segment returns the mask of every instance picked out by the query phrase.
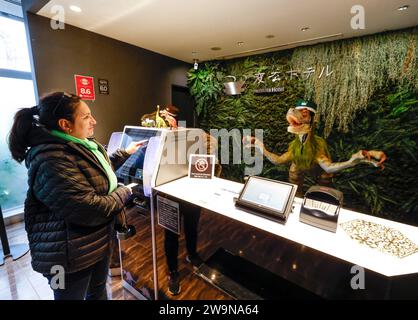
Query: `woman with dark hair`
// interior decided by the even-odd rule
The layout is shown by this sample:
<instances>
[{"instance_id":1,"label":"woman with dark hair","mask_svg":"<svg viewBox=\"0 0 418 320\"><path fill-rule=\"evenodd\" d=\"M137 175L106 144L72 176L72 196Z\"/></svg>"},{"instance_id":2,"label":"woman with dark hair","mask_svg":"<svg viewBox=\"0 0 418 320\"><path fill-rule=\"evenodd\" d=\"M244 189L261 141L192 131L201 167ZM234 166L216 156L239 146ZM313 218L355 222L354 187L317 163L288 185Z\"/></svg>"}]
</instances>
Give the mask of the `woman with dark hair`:
<instances>
[{"instance_id":1,"label":"woman with dark hair","mask_svg":"<svg viewBox=\"0 0 418 320\"><path fill-rule=\"evenodd\" d=\"M119 150L108 158L103 147L92 138L96 123L87 104L77 96L63 92L55 92L42 98L38 106L21 110L16 113L9 137L9 147L13 158L19 162L25 161L28 172L28 190L25 202L25 226L28 236L34 270L41 273L49 280L55 299L107 299L106 282L116 217L122 213L124 206L132 192L129 187L119 186L113 170L121 166L126 159L140 147L140 143L133 143L125 150ZM65 275L63 282L60 275L57 270Z\"/></svg>"}]
</instances>

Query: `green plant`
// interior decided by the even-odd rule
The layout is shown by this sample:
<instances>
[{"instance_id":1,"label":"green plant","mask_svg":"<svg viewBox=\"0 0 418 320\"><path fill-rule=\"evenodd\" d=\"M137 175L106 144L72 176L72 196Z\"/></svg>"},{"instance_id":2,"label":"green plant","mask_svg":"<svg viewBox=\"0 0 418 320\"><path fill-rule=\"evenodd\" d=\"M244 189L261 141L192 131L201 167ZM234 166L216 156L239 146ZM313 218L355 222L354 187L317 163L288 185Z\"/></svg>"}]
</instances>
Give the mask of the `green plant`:
<instances>
[{"instance_id":1,"label":"green plant","mask_svg":"<svg viewBox=\"0 0 418 320\"><path fill-rule=\"evenodd\" d=\"M389 83L395 83L399 87L418 91L418 64L417 60L418 46L418 27L405 31L389 32L381 34L299 48L295 49L291 62L295 69L304 70L308 67L312 67L317 71L326 66L330 66L333 72L332 76L326 77L312 76L305 80L305 98L314 100L318 106L318 111L324 123L324 134L327 138L333 127L347 133L349 126L359 112L367 108L370 97Z\"/></svg>"},{"instance_id":2,"label":"green plant","mask_svg":"<svg viewBox=\"0 0 418 320\"><path fill-rule=\"evenodd\" d=\"M388 157L385 163L385 169L380 171L373 167L366 165L361 165L341 172L335 176L334 180L336 188L344 192L345 200L347 205L360 210L388 217L392 219L418 224L418 177L415 172L418 165L418 94L403 90L393 93L394 87L390 86L376 93L372 98L367 110L360 113L349 127L348 133L343 136L337 135L331 135L328 139L328 145L334 160L339 161L347 159L347 156L361 149L368 149L383 150Z\"/></svg>"},{"instance_id":3,"label":"green plant","mask_svg":"<svg viewBox=\"0 0 418 320\"><path fill-rule=\"evenodd\" d=\"M195 89L190 92L203 103L200 110L206 109L206 113L200 112L200 126L207 131L211 129L264 129L264 142L268 150L278 154L285 152L294 136L287 131L286 111L301 97L314 97L317 102L322 101L317 108L322 110L318 134L323 137L332 132L327 138L328 146L333 161L344 161L360 149L383 150L388 157L383 171L364 163L334 175L334 186L344 193L344 202L346 207L400 221L418 224L418 177L416 173L418 154L418 98L417 47L416 42L417 28L409 30L320 45L288 51L261 55L219 63L210 62L211 75L218 74L211 79L217 83L217 94L205 95ZM260 87L253 75L260 72L285 71L294 69L294 59L301 59L304 67L316 60L321 67L325 61L332 64L332 69L342 75L311 86L309 82L284 78L278 83L264 83L265 87L275 85L284 87L284 92L272 94L254 94L253 89ZM243 76L247 78L244 92L238 96L227 96L222 93L222 85L226 75ZM287 182L289 165L274 166L265 158L262 176ZM242 181L245 165L223 165L222 177L236 181ZM305 180L305 188L311 186L314 182L308 175ZM190 86L206 77L203 77L189 82ZM339 105L346 98L346 104ZM348 78L342 79L344 73ZM340 131L344 127L344 134Z\"/></svg>"},{"instance_id":4,"label":"green plant","mask_svg":"<svg viewBox=\"0 0 418 320\"><path fill-rule=\"evenodd\" d=\"M216 103L217 99L219 98L223 88L222 81L224 76L217 63L204 63L196 70L190 69L188 73L188 86L192 95L196 101L195 107L197 115L205 118L207 115L207 110Z\"/></svg>"}]
</instances>

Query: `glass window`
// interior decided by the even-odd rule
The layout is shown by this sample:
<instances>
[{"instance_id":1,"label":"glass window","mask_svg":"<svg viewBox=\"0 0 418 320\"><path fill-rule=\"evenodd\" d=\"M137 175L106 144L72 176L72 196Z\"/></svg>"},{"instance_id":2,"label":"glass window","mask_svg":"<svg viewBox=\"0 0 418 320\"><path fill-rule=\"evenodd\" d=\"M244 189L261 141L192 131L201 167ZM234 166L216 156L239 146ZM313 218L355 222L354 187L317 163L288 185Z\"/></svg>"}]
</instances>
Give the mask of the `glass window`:
<instances>
[{"instance_id":1,"label":"glass window","mask_svg":"<svg viewBox=\"0 0 418 320\"><path fill-rule=\"evenodd\" d=\"M32 80L9 78L0 77L0 204L6 217L8 211L12 211L23 205L27 189L27 172L24 164L19 164L11 158L10 152L8 148L7 139L13 120L14 115L20 108L27 107L31 107L35 105L35 95Z\"/></svg>"},{"instance_id":2,"label":"glass window","mask_svg":"<svg viewBox=\"0 0 418 320\"><path fill-rule=\"evenodd\" d=\"M0 69L6 69L29 72L31 71L24 23L20 21L2 16L0 16Z\"/></svg>"},{"instance_id":3,"label":"glass window","mask_svg":"<svg viewBox=\"0 0 418 320\"><path fill-rule=\"evenodd\" d=\"M22 208L26 195L27 187L27 171L24 164L19 164L11 158L10 152L8 148L7 138L13 122L13 118L15 114L20 108L35 106L35 95L33 83L31 79L31 73L29 55L26 38L26 34L23 19L15 18L10 18L6 15L0 15L0 202L3 212L6 217L23 211Z\"/></svg>"}]
</instances>

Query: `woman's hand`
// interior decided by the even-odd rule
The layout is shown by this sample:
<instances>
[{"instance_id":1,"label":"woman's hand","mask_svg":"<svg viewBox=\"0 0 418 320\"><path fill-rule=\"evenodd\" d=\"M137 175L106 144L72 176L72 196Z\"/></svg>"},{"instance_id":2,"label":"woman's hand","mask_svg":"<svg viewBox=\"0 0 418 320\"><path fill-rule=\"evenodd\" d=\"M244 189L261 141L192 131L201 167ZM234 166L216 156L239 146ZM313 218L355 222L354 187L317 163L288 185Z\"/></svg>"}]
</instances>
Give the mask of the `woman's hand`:
<instances>
[{"instance_id":1,"label":"woman's hand","mask_svg":"<svg viewBox=\"0 0 418 320\"><path fill-rule=\"evenodd\" d=\"M139 184L135 183L132 183L124 186L127 187L129 189L131 194L133 193L132 189Z\"/></svg>"},{"instance_id":2,"label":"woman's hand","mask_svg":"<svg viewBox=\"0 0 418 320\"><path fill-rule=\"evenodd\" d=\"M135 142L131 142L127 148L125 150L128 154L132 155L133 154L141 147L147 143L148 143L148 140L146 139L144 140L143 140Z\"/></svg>"}]
</instances>

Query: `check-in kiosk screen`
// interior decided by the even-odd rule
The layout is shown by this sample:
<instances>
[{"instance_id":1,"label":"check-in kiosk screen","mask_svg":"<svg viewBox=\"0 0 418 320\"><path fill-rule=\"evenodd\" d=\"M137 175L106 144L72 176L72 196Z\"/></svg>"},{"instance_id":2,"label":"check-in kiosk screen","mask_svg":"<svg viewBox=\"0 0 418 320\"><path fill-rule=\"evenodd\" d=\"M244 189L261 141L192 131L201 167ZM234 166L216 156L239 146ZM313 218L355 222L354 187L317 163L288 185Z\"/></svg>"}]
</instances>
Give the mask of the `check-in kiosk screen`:
<instances>
[{"instance_id":1,"label":"check-in kiosk screen","mask_svg":"<svg viewBox=\"0 0 418 320\"><path fill-rule=\"evenodd\" d=\"M270 209L272 209L282 213L285 211L288 200L292 190L292 186L278 183L274 181L271 181L262 179L250 178L242 195L240 199L255 205L260 205Z\"/></svg>"},{"instance_id":2,"label":"check-in kiosk screen","mask_svg":"<svg viewBox=\"0 0 418 320\"><path fill-rule=\"evenodd\" d=\"M143 177L143 172L144 160L147 146L146 144L140 148L126 160L126 162L116 171L116 175L119 181L126 184L134 182L137 183L142 183ZM149 139L159 134L158 130L150 128L129 127L125 127L124 133L122 139L121 148L126 148L130 143L134 141L136 142L142 140Z\"/></svg>"}]
</instances>

